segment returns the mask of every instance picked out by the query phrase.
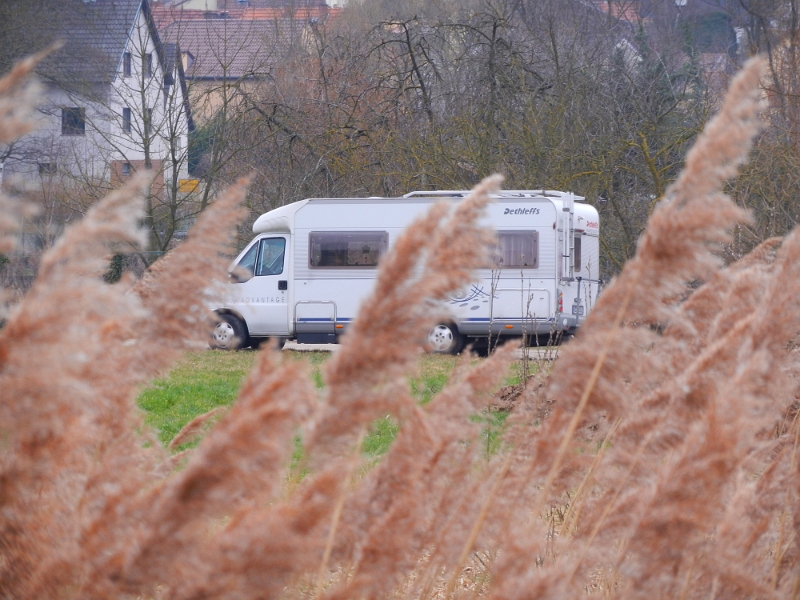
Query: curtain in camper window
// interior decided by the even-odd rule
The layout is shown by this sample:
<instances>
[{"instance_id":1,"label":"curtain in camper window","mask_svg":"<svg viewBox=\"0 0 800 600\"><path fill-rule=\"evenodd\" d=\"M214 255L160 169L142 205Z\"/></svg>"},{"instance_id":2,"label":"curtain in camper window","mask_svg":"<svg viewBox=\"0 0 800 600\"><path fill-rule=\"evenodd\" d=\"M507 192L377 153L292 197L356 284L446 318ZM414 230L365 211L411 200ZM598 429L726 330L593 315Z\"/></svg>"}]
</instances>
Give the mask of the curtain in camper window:
<instances>
[{"instance_id":1,"label":"curtain in camper window","mask_svg":"<svg viewBox=\"0 0 800 600\"><path fill-rule=\"evenodd\" d=\"M379 231L365 232L311 232L309 238L310 249L309 256L310 268L343 268L376 267L380 258L388 246L388 232Z\"/></svg>"},{"instance_id":2,"label":"curtain in camper window","mask_svg":"<svg viewBox=\"0 0 800 600\"><path fill-rule=\"evenodd\" d=\"M502 231L497 233L498 243L495 252L495 266L501 268L538 268L538 231L513 232Z\"/></svg>"}]
</instances>

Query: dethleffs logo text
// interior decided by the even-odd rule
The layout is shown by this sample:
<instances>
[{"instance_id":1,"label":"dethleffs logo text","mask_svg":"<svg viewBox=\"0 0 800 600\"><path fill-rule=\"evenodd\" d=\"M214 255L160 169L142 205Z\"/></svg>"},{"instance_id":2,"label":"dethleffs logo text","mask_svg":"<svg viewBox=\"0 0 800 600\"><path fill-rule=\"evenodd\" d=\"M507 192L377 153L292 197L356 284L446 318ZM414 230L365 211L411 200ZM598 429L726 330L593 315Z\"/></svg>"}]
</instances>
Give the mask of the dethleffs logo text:
<instances>
[{"instance_id":1,"label":"dethleffs logo text","mask_svg":"<svg viewBox=\"0 0 800 600\"><path fill-rule=\"evenodd\" d=\"M503 214L506 215L512 214L515 215L537 215L541 212L539 208L505 208Z\"/></svg>"}]
</instances>

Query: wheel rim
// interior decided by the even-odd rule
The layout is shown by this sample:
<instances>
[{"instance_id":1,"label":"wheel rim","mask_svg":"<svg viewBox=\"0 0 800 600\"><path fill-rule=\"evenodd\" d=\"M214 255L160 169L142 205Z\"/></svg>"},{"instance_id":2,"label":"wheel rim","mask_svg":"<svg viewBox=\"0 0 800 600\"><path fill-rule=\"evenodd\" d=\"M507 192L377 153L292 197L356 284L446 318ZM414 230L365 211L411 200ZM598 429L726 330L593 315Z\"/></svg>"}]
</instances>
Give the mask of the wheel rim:
<instances>
[{"instance_id":1,"label":"wheel rim","mask_svg":"<svg viewBox=\"0 0 800 600\"><path fill-rule=\"evenodd\" d=\"M235 333L232 326L226 322L220 322L215 327L213 331L213 339L216 346L221 349L226 349L230 348L234 341L235 337Z\"/></svg>"},{"instance_id":2,"label":"wheel rim","mask_svg":"<svg viewBox=\"0 0 800 600\"><path fill-rule=\"evenodd\" d=\"M452 330L448 327L444 325L438 325L432 329L428 336L428 341L431 348L434 352L447 352L452 347L454 339Z\"/></svg>"}]
</instances>

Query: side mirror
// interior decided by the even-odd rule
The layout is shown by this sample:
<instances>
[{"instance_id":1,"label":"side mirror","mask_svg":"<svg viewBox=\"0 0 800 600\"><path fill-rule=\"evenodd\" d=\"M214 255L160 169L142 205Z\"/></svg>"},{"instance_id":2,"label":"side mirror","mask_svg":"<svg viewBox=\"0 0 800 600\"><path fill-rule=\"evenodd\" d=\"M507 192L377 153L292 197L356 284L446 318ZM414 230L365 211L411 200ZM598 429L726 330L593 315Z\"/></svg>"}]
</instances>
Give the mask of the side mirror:
<instances>
[{"instance_id":1,"label":"side mirror","mask_svg":"<svg viewBox=\"0 0 800 600\"><path fill-rule=\"evenodd\" d=\"M230 271L229 270L228 276L231 283L243 283L249 281L253 277L253 273L248 269L239 267L236 267Z\"/></svg>"}]
</instances>

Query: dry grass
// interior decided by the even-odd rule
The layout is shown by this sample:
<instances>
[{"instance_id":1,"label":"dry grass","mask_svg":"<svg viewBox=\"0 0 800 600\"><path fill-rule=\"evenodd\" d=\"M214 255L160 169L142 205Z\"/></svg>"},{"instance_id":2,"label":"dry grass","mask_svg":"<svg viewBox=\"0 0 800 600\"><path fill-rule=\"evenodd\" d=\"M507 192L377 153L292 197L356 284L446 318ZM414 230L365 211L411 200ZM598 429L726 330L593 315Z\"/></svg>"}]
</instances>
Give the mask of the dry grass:
<instances>
[{"instance_id":1,"label":"dry grass","mask_svg":"<svg viewBox=\"0 0 800 600\"><path fill-rule=\"evenodd\" d=\"M798 554L798 357L800 241L797 234L767 242L738 264L723 267L714 252L732 226L749 218L719 191L745 159L759 122L761 61L755 60L735 79L723 108L689 154L683 175L666 193L639 244L639 253L605 292L577 339L564 348L550 375L526 388L512 414L501 452L486 456L480 440L481 424L470 419L507 374L514 348L504 348L477 365L464 358L449 383L422 407L408 389L420 335L436 320L435 302L470 279L472 270L485 264L489 233L476 225L498 178L488 178L455 211L442 204L410 228L383 265L378 285L339 351L325 366L322 402L305 363L262 351L235 402L175 470L175 460L144 426L134 404L140 386L165 371L192 339L204 335L203 296L210 274L224 272L217 250L238 218L246 181L225 193L199 221L193 235L141 283L104 284L101 277L113 243L140 241L141 190L148 182L138 178L100 203L44 257L39 278L0 334L0 598L422 598L643 597L790 597L800 590ZM0 144L28 127L14 106L25 95L25 65L0 83ZM389 414L401 427L384 459L365 472L358 451L369 423ZM308 475L299 485L286 486L295 437L301 432ZM683 283L699 277L707 282L692 294ZM3 213L20 210L13 199L2 198ZM190 437L207 428L197 422L184 433Z\"/></svg>"}]
</instances>

